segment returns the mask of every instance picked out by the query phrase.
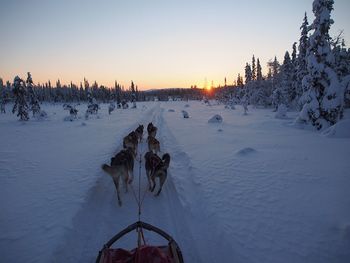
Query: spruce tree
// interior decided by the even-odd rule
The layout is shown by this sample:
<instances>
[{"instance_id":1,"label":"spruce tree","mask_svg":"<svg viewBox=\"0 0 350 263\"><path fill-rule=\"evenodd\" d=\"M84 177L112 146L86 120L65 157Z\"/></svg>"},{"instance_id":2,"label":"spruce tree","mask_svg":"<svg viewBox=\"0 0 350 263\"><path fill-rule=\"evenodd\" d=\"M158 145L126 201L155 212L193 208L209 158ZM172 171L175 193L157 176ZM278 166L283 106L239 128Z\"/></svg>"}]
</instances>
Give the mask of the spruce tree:
<instances>
[{"instance_id":1,"label":"spruce tree","mask_svg":"<svg viewBox=\"0 0 350 263\"><path fill-rule=\"evenodd\" d=\"M293 80L292 82L293 67L291 59L288 51L286 51L285 54L283 63L281 67L281 82L278 88L280 91L282 95L283 100L279 103L282 103L289 107L290 106L292 101L295 97L295 93L293 89Z\"/></svg>"},{"instance_id":2,"label":"spruce tree","mask_svg":"<svg viewBox=\"0 0 350 263\"><path fill-rule=\"evenodd\" d=\"M259 58L257 58L257 81L262 81L263 79L262 73L262 69L260 63Z\"/></svg>"},{"instance_id":3,"label":"spruce tree","mask_svg":"<svg viewBox=\"0 0 350 263\"><path fill-rule=\"evenodd\" d=\"M299 116L299 120L309 122L318 129L324 129L334 124L343 117L343 112L344 94L341 88L338 77L334 69L334 56L331 51L329 31L331 25L333 21L330 17L334 2L333 0L314 0L313 5L313 10L315 17L312 27L314 31L309 40L310 44L307 54L307 65L308 73L303 80L303 88L308 91L308 99Z\"/></svg>"},{"instance_id":4,"label":"spruce tree","mask_svg":"<svg viewBox=\"0 0 350 263\"><path fill-rule=\"evenodd\" d=\"M256 66L255 61L255 57L253 54L252 61L252 80L256 80Z\"/></svg>"},{"instance_id":5,"label":"spruce tree","mask_svg":"<svg viewBox=\"0 0 350 263\"><path fill-rule=\"evenodd\" d=\"M299 104L302 107L305 103L307 99L308 86L307 85L303 86L302 83L303 78L307 75L308 72L307 67L307 60L306 62L307 51L309 47L309 36L308 38L309 27L307 18L307 14L305 13L304 19L302 24L300 28L301 30L301 36L299 40L299 44L298 48L299 52L297 59L297 86L296 91L297 89L297 94L300 95Z\"/></svg>"},{"instance_id":6,"label":"spruce tree","mask_svg":"<svg viewBox=\"0 0 350 263\"><path fill-rule=\"evenodd\" d=\"M245 84L248 84L251 80L252 82L252 73L251 66L247 63L246 62L245 73Z\"/></svg>"},{"instance_id":7,"label":"spruce tree","mask_svg":"<svg viewBox=\"0 0 350 263\"><path fill-rule=\"evenodd\" d=\"M15 98L15 102L14 106L12 110L13 113L17 112L17 116L20 117L20 121L25 121L29 120L28 109L28 105L26 99L27 92L24 83L24 81L17 76L14 79L14 84L13 82L14 87L13 92Z\"/></svg>"},{"instance_id":8,"label":"spruce tree","mask_svg":"<svg viewBox=\"0 0 350 263\"><path fill-rule=\"evenodd\" d=\"M3 85L3 81L1 77L0 80L0 113L6 113L6 108L5 106L7 102L7 94L5 86Z\"/></svg>"},{"instance_id":9,"label":"spruce tree","mask_svg":"<svg viewBox=\"0 0 350 263\"><path fill-rule=\"evenodd\" d=\"M291 66L290 79L292 83L291 98L290 97L292 105L295 108L298 103L298 101L302 94L302 90L300 85L298 85L297 72L298 65L297 54L297 44L298 43L294 42L292 47ZM299 88L300 86L300 90Z\"/></svg>"},{"instance_id":10,"label":"spruce tree","mask_svg":"<svg viewBox=\"0 0 350 263\"><path fill-rule=\"evenodd\" d=\"M136 108L136 93L135 86L132 80L131 82L131 88L130 86L131 94L131 101L133 104L132 108Z\"/></svg>"},{"instance_id":11,"label":"spruce tree","mask_svg":"<svg viewBox=\"0 0 350 263\"><path fill-rule=\"evenodd\" d=\"M32 77L30 73L31 72L27 72L27 78L26 82L29 98L30 110L32 111L33 117L39 117L40 115L40 105L38 99L34 90L34 87Z\"/></svg>"}]
</instances>

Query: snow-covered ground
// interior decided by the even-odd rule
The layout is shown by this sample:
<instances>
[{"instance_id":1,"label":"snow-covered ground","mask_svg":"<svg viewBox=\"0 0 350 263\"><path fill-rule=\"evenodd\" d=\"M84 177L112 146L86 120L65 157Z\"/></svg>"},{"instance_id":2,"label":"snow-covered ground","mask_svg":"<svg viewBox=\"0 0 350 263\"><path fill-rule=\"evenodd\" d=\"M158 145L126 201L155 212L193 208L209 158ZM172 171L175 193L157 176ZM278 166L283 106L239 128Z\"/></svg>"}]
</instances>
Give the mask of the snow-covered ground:
<instances>
[{"instance_id":1,"label":"snow-covered ground","mask_svg":"<svg viewBox=\"0 0 350 263\"><path fill-rule=\"evenodd\" d=\"M70 122L62 121L68 113L62 109L62 105L43 105L49 116L49 120L23 123L10 113L0 115L0 242L1 262L94 262L99 250L106 241L123 228L137 220L137 205L131 189L128 193L122 192L123 207L118 206L114 185L110 177L101 170L101 164L108 163L113 154L121 148L122 138L140 123L147 125L151 120L158 128L157 136L161 143L161 151L170 153L171 159L168 178L159 197L155 197L146 190L147 184L142 162L141 193L146 193L142 209L142 220L163 229L175 238L182 250L186 262L350 262L350 160L349 111L342 123L328 132L320 133L296 127L293 123L296 113L287 112L287 118L277 119L271 110L249 108L248 115L244 115L241 107L237 106L236 110L226 109L221 105L208 106L200 102L165 102L139 103L137 109L117 110L108 115L108 105L102 105L99 118ZM119 244L129 248L136 245L136 234L127 236ZM133 189L138 192L138 172L139 162L135 162ZM146 241L160 243L160 239L146 232ZM207 123L217 113L223 118L223 122ZM139 145L139 153L144 154L148 148L144 142ZM182 110L186 110L190 118L183 118ZM77 108L82 112L87 105L81 105Z\"/></svg>"}]
</instances>

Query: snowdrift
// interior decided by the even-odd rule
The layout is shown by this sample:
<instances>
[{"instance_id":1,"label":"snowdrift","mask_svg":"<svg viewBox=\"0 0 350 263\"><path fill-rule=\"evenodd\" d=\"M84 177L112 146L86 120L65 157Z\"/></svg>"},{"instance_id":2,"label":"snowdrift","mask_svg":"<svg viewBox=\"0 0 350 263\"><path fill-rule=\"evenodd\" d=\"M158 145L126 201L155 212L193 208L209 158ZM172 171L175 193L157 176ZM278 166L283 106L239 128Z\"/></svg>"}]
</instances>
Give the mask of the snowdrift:
<instances>
[{"instance_id":1,"label":"snowdrift","mask_svg":"<svg viewBox=\"0 0 350 263\"><path fill-rule=\"evenodd\" d=\"M330 138L350 138L350 120L344 120L340 121L334 125L323 131L323 135Z\"/></svg>"}]
</instances>

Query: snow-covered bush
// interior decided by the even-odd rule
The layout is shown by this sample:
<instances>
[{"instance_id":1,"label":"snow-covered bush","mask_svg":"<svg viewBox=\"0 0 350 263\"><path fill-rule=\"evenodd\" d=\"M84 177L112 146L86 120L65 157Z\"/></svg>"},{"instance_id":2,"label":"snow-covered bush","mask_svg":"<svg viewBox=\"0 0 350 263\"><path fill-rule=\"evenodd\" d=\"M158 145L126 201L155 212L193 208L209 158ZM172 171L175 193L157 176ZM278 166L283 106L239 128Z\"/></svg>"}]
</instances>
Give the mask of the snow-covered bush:
<instances>
[{"instance_id":1,"label":"snow-covered bush","mask_svg":"<svg viewBox=\"0 0 350 263\"><path fill-rule=\"evenodd\" d=\"M69 104L64 104L63 106L64 110L68 110L70 114L70 116L65 117L65 121L72 121L78 118L77 117L78 110L75 108L76 107Z\"/></svg>"},{"instance_id":2,"label":"snow-covered bush","mask_svg":"<svg viewBox=\"0 0 350 263\"><path fill-rule=\"evenodd\" d=\"M287 117L287 109L286 105L282 104L281 103L278 107L277 111L275 115L275 118L283 119Z\"/></svg>"},{"instance_id":3,"label":"snow-covered bush","mask_svg":"<svg viewBox=\"0 0 350 263\"><path fill-rule=\"evenodd\" d=\"M99 105L97 103L95 98L93 98L90 88L88 91L88 100L89 102L88 107L85 114L85 118L88 119L90 115L97 115L99 107Z\"/></svg>"},{"instance_id":4,"label":"snow-covered bush","mask_svg":"<svg viewBox=\"0 0 350 263\"><path fill-rule=\"evenodd\" d=\"M244 111L244 115L247 115L248 113L247 114L248 110L248 97L246 95L242 98L241 103L242 106Z\"/></svg>"},{"instance_id":5,"label":"snow-covered bush","mask_svg":"<svg viewBox=\"0 0 350 263\"><path fill-rule=\"evenodd\" d=\"M113 112L115 108L116 107L114 102L111 102L109 105L108 109L108 113L111 114L112 110Z\"/></svg>"},{"instance_id":6,"label":"snow-covered bush","mask_svg":"<svg viewBox=\"0 0 350 263\"><path fill-rule=\"evenodd\" d=\"M187 111L183 110L182 109L183 118L189 118L189 115Z\"/></svg>"},{"instance_id":7,"label":"snow-covered bush","mask_svg":"<svg viewBox=\"0 0 350 263\"><path fill-rule=\"evenodd\" d=\"M207 121L209 122L207 123L222 123L223 121L223 120L222 116L221 116L217 114L215 115Z\"/></svg>"},{"instance_id":8,"label":"snow-covered bush","mask_svg":"<svg viewBox=\"0 0 350 263\"><path fill-rule=\"evenodd\" d=\"M122 100L121 105L122 103L122 108L125 109L129 108L129 106L127 102L128 101Z\"/></svg>"}]
</instances>

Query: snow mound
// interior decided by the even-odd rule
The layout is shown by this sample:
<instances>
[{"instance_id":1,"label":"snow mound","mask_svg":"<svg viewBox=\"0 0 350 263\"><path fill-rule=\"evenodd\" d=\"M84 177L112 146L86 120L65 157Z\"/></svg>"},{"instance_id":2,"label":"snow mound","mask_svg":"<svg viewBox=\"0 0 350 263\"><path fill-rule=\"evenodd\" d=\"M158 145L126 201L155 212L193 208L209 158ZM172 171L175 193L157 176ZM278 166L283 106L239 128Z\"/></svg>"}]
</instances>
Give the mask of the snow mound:
<instances>
[{"instance_id":1,"label":"snow mound","mask_svg":"<svg viewBox=\"0 0 350 263\"><path fill-rule=\"evenodd\" d=\"M231 104L233 105L225 105L225 109L230 109L235 110L235 108L236 110L235 105Z\"/></svg>"},{"instance_id":2,"label":"snow mound","mask_svg":"<svg viewBox=\"0 0 350 263\"><path fill-rule=\"evenodd\" d=\"M220 132L223 132L223 129L219 129L216 131Z\"/></svg>"},{"instance_id":3,"label":"snow mound","mask_svg":"<svg viewBox=\"0 0 350 263\"><path fill-rule=\"evenodd\" d=\"M253 148L247 147L242 149L238 151L237 151L236 155L244 156L258 152Z\"/></svg>"},{"instance_id":4,"label":"snow mound","mask_svg":"<svg viewBox=\"0 0 350 263\"><path fill-rule=\"evenodd\" d=\"M66 121L71 121L71 122L75 120L76 118L72 116L66 116L66 118L65 116L63 120Z\"/></svg>"},{"instance_id":5,"label":"snow mound","mask_svg":"<svg viewBox=\"0 0 350 263\"><path fill-rule=\"evenodd\" d=\"M191 107L189 106L191 105L187 104L183 106L186 108Z\"/></svg>"},{"instance_id":6,"label":"snow mound","mask_svg":"<svg viewBox=\"0 0 350 263\"><path fill-rule=\"evenodd\" d=\"M168 109L168 112L175 112L175 110L173 109Z\"/></svg>"},{"instance_id":7,"label":"snow mound","mask_svg":"<svg viewBox=\"0 0 350 263\"><path fill-rule=\"evenodd\" d=\"M189 115L187 111L182 110L183 117L185 118L189 118Z\"/></svg>"},{"instance_id":8,"label":"snow mound","mask_svg":"<svg viewBox=\"0 0 350 263\"><path fill-rule=\"evenodd\" d=\"M323 135L330 138L350 138L350 119L348 120L346 120L340 121L334 125L330 127L323 132Z\"/></svg>"},{"instance_id":9,"label":"snow mound","mask_svg":"<svg viewBox=\"0 0 350 263\"><path fill-rule=\"evenodd\" d=\"M219 115L218 114L214 115L210 120L209 118L208 123L221 123L223 122L223 118Z\"/></svg>"},{"instance_id":10,"label":"snow mound","mask_svg":"<svg viewBox=\"0 0 350 263\"><path fill-rule=\"evenodd\" d=\"M287 108L284 104L280 104L278 107L277 114L276 112L275 118L282 119L288 118L287 117Z\"/></svg>"},{"instance_id":11,"label":"snow mound","mask_svg":"<svg viewBox=\"0 0 350 263\"><path fill-rule=\"evenodd\" d=\"M35 114L34 117L36 120L41 121L48 119L48 115L45 111L41 110L40 111L40 112Z\"/></svg>"}]
</instances>

